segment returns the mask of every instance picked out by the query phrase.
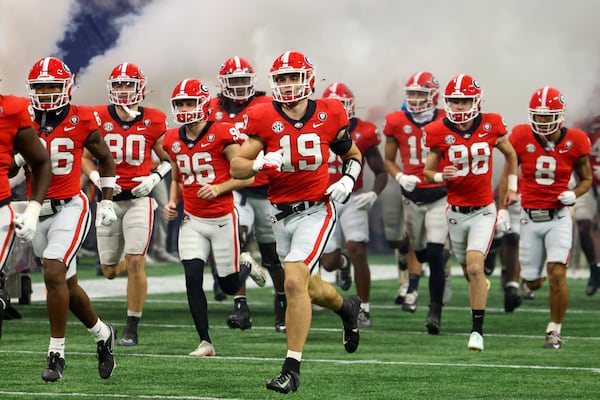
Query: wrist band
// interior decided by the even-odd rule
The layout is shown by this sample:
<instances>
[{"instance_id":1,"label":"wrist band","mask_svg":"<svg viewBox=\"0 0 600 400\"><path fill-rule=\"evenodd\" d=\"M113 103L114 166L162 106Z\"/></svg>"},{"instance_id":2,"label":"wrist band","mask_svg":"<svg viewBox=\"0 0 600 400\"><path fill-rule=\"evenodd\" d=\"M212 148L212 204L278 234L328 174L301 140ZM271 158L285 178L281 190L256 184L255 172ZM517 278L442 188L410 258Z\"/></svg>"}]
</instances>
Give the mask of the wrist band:
<instances>
[{"instance_id":1,"label":"wrist band","mask_svg":"<svg viewBox=\"0 0 600 400\"><path fill-rule=\"evenodd\" d=\"M110 188L114 189L116 182L116 177L112 176L114 177L100 177L100 187L103 188Z\"/></svg>"},{"instance_id":2,"label":"wrist band","mask_svg":"<svg viewBox=\"0 0 600 400\"><path fill-rule=\"evenodd\" d=\"M517 191L518 185L517 186L518 179L517 175L511 174L512 175L508 175L508 181L507 186L508 190Z\"/></svg>"},{"instance_id":3,"label":"wrist band","mask_svg":"<svg viewBox=\"0 0 600 400\"><path fill-rule=\"evenodd\" d=\"M433 177L434 182L439 183L440 183L444 182L443 175L441 172L436 172Z\"/></svg>"}]
</instances>

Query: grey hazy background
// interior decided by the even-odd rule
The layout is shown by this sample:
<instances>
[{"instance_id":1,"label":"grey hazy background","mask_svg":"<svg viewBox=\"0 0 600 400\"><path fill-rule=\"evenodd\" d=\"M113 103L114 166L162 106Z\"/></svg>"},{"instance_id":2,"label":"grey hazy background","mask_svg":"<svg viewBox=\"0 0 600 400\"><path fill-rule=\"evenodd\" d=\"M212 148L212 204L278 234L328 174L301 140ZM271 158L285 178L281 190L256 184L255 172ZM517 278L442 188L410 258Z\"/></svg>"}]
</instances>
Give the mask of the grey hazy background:
<instances>
[{"instance_id":1,"label":"grey hazy background","mask_svg":"<svg viewBox=\"0 0 600 400\"><path fill-rule=\"evenodd\" d=\"M309 0L290 2L259 0L246 1L162 0L132 0L144 6L139 15L126 16L116 21L123 29L115 48L95 58L81 74L72 100L77 103L95 104L107 102L105 78L113 67L123 61L136 63L143 69L149 80L146 104L169 112L169 96L177 82L187 77L200 78L216 93L216 76L220 64L231 55L242 55L253 64L257 72L259 88L268 91L267 72L274 58L285 50L298 50L309 56L315 65L319 79L316 96L320 95L327 84L338 80L347 83L357 95L358 116L366 117L368 109L378 107L380 114L399 108L402 100L402 87L409 75L418 70L429 70L435 74L443 87L456 73L468 73L478 79L484 91L483 109L503 114L509 126L526 121L528 98L537 87L549 85L559 88L567 98L569 119L577 118L596 106L588 101L598 81L599 64L600 2L593 0L513 0L495 1L455 0L408 1ZM55 51L55 45L63 36L76 6L74 0L0 0L0 92L26 95L24 82L31 66L38 59ZM94 0L108 7L115 3L110 0Z\"/></svg>"}]
</instances>

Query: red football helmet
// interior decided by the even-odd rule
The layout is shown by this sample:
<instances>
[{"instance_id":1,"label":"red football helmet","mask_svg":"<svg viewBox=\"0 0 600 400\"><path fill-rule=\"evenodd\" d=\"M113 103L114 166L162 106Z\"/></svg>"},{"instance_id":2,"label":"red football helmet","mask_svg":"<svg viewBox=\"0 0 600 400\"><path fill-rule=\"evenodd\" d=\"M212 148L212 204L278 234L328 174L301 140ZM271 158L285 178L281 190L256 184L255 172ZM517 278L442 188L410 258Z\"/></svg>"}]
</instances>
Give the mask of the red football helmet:
<instances>
[{"instance_id":1,"label":"red football helmet","mask_svg":"<svg viewBox=\"0 0 600 400\"><path fill-rule=\"evenodd\" d=\"M44 57L34 64L28 76L27 85L28 95L33 108L44 111L57 109L66 105L70 102L71 93L73 82L73 76L67 65L59 59L52 57ZM62 90L57 93L37 93L39 86L45 84L62 85Z\"/></svg>"},{"instance_id":2,"label":"red football helmet","mask_svg":"<svg viewBox=\"0 0 600 400\"><path fill-rule=\"evenodd\" d=\"M107 81L107 85L110 103L118 105L123 105L127 106L139 103L143 100L145 94L146 82L146 78L141 69L134 64L125 62L116 66L110 74Z\"/></svg>"},{"instance_id":3,"label":"red football helmet","mask_svg":"<svg viewBox=\"0 0 600 400\"><path fill-rule=\"evenodd\" d=\"M529 120L533 130L536 134L543 135L550 135L557 131L562 125L564 119L566 104L565 99L559 90L551 87L543 87L535 91L530 100L529 107ZM535 116L546 117L551 117L551 119L540 121L536 121Z\"/></svg>"},{"instance_id":4,"label":"red football helmet","mask_svg":"<svg viewBox=\"0 0 600 400\"><path fill-rule=\"evenodd\" d=\"M194 79L185 79L177 84L173 91L171 98L171 107L175 122L181 124L188 124L204 120L208 117L209 113L210 94L208 88L198 80ZM180 110L176 103L177 100L195 100L195 107L190 110Z\"/></svg>"},{"instance_id":5,"label":"red football helmet","mask_svg":"<svg viewBox=\"0 0 600 400\"><path fill-rule=\"evenodd\" d=\"M446 87L444 97L444 104L447 117L449 120L455 123L465 123L472 120L478 116L480 112L481 92L482 92L478 82L469 75L461 74L451 79ZM472 103L470 109L466 111L453 112L448 101L452 99L471 99Z\"/></svg>"},{"instance_id":6,"label":"red football helmet","mask_svg":"<svg viewBox=\"0 0 600 400\"><path fill-rule=\"evenodd\" d=\"M340 100L343 104L347 112L348 118L352 118L355 113L355 97L353 93L348 86L343 83L337 82L338 83L333 83L326 87L323 93L322 98L335 98Z\"/></svg>"},{"instance_id":7,"label":"red football helmet","mask_svg":"<svg viewBox=\"0 0 600 400\"><path fill-rule=\"evenodd\" d=\"M439 94L439 82L430 72L422 71L414 74L409 78L404 89L405 95L405 102L407 111L411 113L422 113L433 109L437 106ZM426 98L422 95L426 93Z\"/></svg>"},{"instance_id":8,"label":"red football helmet","mask_svg":"<svg viewBox=\"0 0 600 400\"><path fill-rule=\"evenodd\" d=\"M255 74L251 65L243 58L236 56L227 59L220 69L218 78L221 94L225 97L239 101L245 101L255 94Z\"/></svg>"},{"instance_id":9,"label":"red football helmet","mask_svg":"<svg viewBox=\"0 0 600 400\"><path fill-rule=\"evenodd\" d=\"M269 75L271 82L272 95L275 101L283 103L293 103L308 97L314 92L315 80L315 68L307 57L300 52L288 51L276 58L270 70ZM299 78L298 82L282 81L282 75L298 74Z\"/></svg>"}]
</instances>

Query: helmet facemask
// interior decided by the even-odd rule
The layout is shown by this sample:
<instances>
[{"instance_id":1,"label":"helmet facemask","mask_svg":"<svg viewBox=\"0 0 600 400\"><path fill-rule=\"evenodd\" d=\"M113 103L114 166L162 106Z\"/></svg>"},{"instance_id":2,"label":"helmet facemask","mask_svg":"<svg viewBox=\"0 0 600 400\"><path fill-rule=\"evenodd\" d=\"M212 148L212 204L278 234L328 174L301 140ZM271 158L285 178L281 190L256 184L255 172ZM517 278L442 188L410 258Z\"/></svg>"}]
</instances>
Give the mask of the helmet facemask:
<instances>
[{"instance_id":1,"label":"helmet facemask","mask_svg":"<svg viewBox=\"0 0 600 400\"><path fill-rule=\"evenodd\" d=\"M246 72L235 72L235 73L219 76L219 81L222 95L227 98L238 101L246 101L255 94L255 74Z\"/></svg>"},{"instance_id":2,"label":"helmet facemask","mask_svg":"<svg viewBox=\"0 0 600 400\"><path fill-rule=\"evenodd\" d=\"M444 96L444 106L447 118L452 122L458 124L463 124L468 122L474 119L479 115L480 111L480 104L481 98L480 94L475 96ZM451 105L451 100L470 100L472 101L471 106L468 110L464 111L453 111Z\"/></svg>"},{"instance_id":3,"label":"helmet facemask","mask_svg":"<svg viewBox=\"0 0 600 400\"><path fill-rule=\"evenodd\" d=\"M279 71L270 72L272 95L275 101L283 103L293 103L308 97L312 94L313 90L314 74L314 70L294 69L287 69ZM291 82L288 78L282 85L277 81L285 75L293 75L298 77Z\"/></svg>"}]
</instances>

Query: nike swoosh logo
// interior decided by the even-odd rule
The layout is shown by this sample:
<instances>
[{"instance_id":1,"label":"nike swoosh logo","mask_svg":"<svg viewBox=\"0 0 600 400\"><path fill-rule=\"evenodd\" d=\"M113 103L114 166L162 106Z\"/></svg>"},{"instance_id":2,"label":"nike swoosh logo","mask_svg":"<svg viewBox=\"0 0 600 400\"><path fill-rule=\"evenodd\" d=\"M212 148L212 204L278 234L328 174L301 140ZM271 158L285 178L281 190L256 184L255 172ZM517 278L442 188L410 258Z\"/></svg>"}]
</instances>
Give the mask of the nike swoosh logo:
<instances>
[{"instance_id":1,"label":"nike swoosh logo","mask_svg":"<svg viewBox=\"0 0 600 400\"><path fill-rule=\"evenodd\" d=\"M68 126L70 127L65 127L64 130L66 132L70 131L76 128L76 126Z\"/></svg>"},{"instance_id":2,"label":"nike swoosh logo","mask_svg":"<svg viewBox=\"0 0 600 400\"><path fill-rule=\"evenodd\" d=\"M209 143L202 143L200 146L203 148L209 145Z\"/></svg>"},{"instance_id":3,"label":"nike swoosh logo","mask_svg":"<svg viewBox=\"0 0 600 400\"><path fill-rule=\"evenodd\" d=\"M488 135L488 133L479 133L478 136L480 138L482 138Z\"/></svg>"},{"instance_id":4,"label":"nike swoosh logo","mask_svg":"<svg viewBox=\"0 0 600 400\"><path fill-rule=\"evenodd\" d=\"M148 129L145 127L136 127L137 131L140 131Z\"/></svg>"},{"instance_id":5,"label":"nike swoosh logo","mask_svg":"<svg viewBox=\"0 0 600 400\"><path fill-rule=\"evenodd\" d=\"M227 225L226 223L224 224L218 224L218 227L221 228Z\"/></svg>"},{"instance_id":6,"label":"nike swoosh logo","mask_svg":"<svg viewBox=\"0 0 600 400\"><path fill-rule=\"evenodd\" d=\"M313 123L312 126L313 128L317 128L323 125L325 123Z\"/></svg>"},{"instance_id":7,"label":"nike swoosh logo","mask_svg":"<svg viewBox=\"0 0 600 400\"><path fill-rule=\"evenodd\" d=\"M567 152L569 150L565 149L559 149L559 153L562 154Z\"/></svg>"}]
</instances>

